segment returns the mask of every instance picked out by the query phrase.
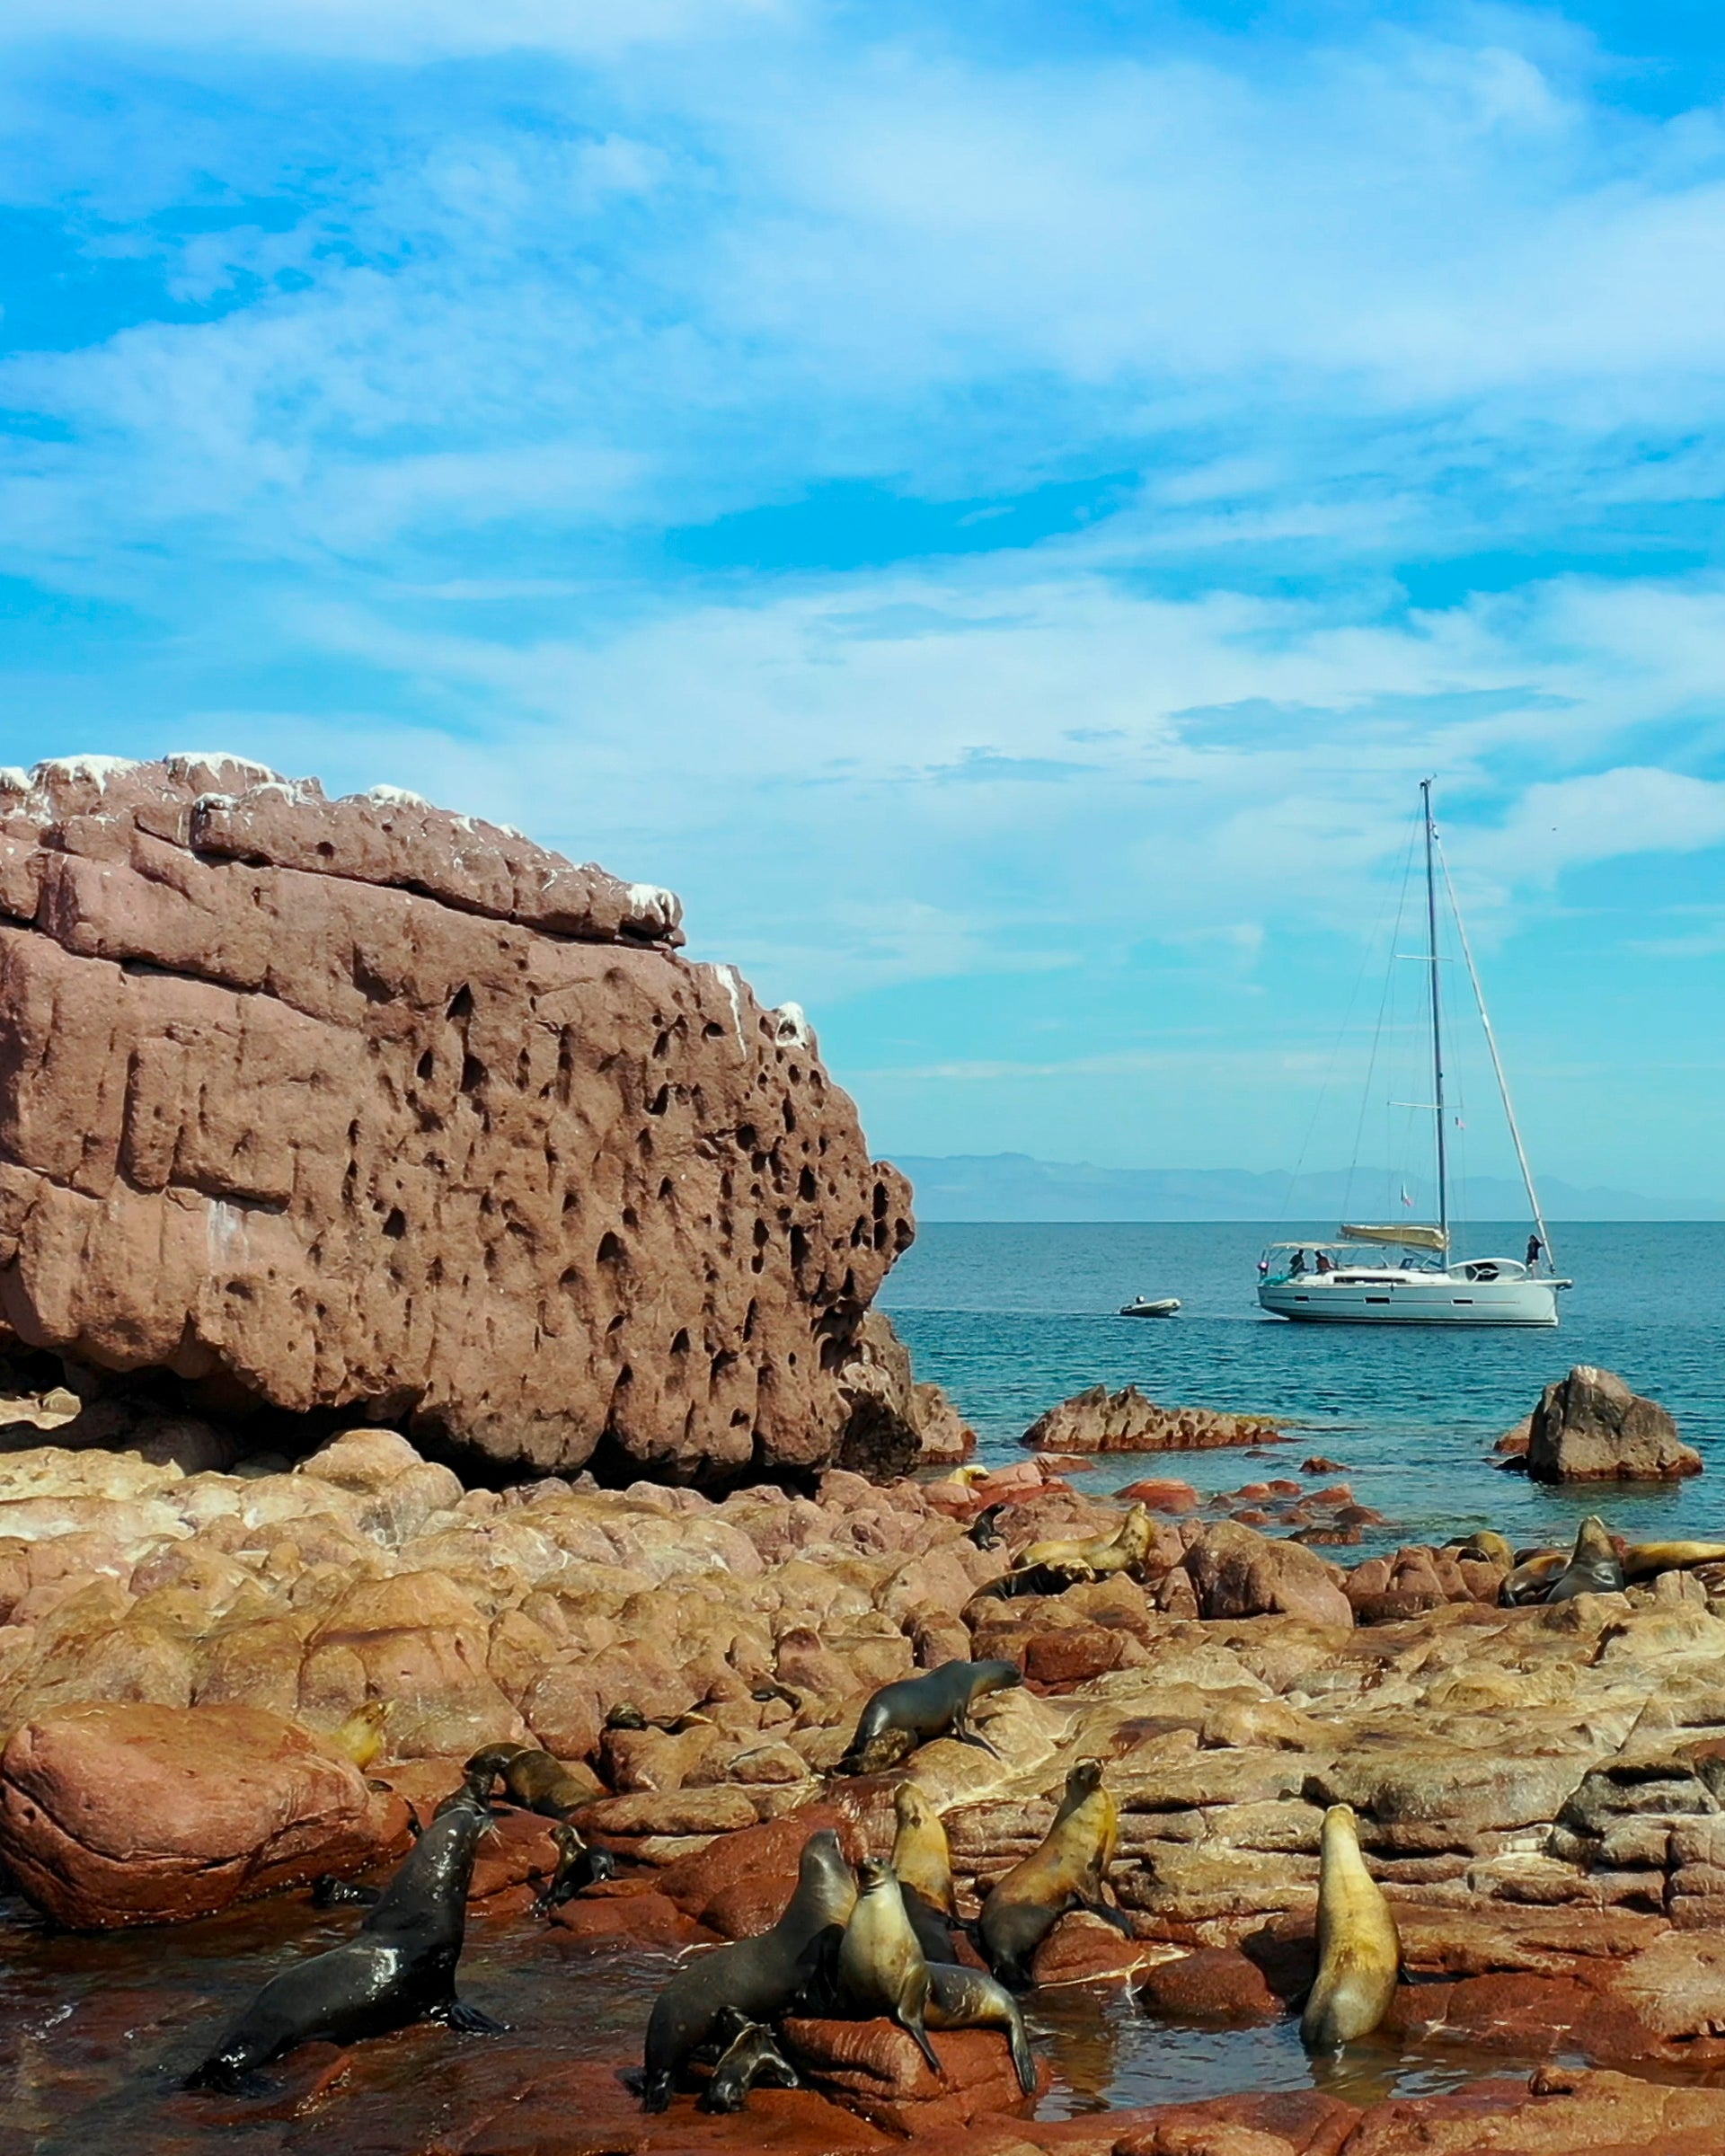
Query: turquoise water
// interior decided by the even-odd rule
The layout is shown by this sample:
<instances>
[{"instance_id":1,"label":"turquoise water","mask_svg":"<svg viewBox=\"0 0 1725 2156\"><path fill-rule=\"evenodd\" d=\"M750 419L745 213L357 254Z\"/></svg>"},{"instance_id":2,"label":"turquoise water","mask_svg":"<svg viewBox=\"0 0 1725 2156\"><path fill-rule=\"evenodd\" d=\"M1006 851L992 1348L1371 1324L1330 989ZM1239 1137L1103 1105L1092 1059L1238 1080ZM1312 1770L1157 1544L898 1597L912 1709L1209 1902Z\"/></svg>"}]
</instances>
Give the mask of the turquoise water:
<instances>
[{"instance_id":1,"label":"turquoise water","mask_svg":"<svg viewBox=\"0 0 1725 2156\"><path fill-rule=\"evenodd\" d=\"M915 1356L918 1374L943 1383L980 1434L984 1459L1022 1458L1017 1438L1044 1408L1099 1380L1116 1389L1130 1381L1160 1402L1263 1412L1283 1423L1290 1442L1268 1458L1234 1450L1103 1460L1092 1486L1114 1486L1146 1473L1178 1475L1208 1494L1289 1471L1314 1452L1344 1463L1356 1496L1387 1516L1347 1559L1493 1524L1518 1542L1567 1540L1582 1514L1597 1508L1631 1539L1725 1535L1725 1319L1719 1287L1725 1263L1725 1223L1560 1224L1554 1230L1559 1264L1574 1277L1557 1330L1316 1328L1264 1317L1255 1303L1256 1259L1266 1240L1332 1233L1334 1224L937 1224L924 1227L879 1297ZM1668 1407L1710 1471L1679 1486L1552 1491L1491 1464L1491 1442L1531 1409L1543 1386L1581 1362L1601 1364ZM1119 1318L1117 1307L1135 1294L1180 1296L1183 1309L1168 1321ZM1525 1229L1474 1229L1471 1250L1518 1256Z\"/></svg>"}]
</instances>

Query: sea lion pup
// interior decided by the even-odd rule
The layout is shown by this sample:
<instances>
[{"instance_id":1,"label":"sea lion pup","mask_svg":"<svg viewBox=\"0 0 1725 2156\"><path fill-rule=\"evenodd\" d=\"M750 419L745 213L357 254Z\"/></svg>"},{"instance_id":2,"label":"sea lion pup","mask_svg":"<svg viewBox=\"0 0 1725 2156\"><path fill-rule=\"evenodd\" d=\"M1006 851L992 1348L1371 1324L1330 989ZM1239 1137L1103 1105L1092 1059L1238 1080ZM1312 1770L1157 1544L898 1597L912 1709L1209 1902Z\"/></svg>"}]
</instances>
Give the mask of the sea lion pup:
<instances>
[{"instance_id":1,"label":"sea lion pup","mask_svg":"<svg viewBox=\"0 0 1725 2156\"><path fill-rule=\"evenodd\" d=\"M1317 1926L1318 1974L1305 2005L1300 2027L1301 2040L1309 2051L1331 2051L1376 2029L1387 2011L1395 1991L1400 1961L1399 1939L1389 1903L1367 1869L1359 1849L1356 1815L1346 1804L1329 1807L1322 1824Z\"/></svg>"},{"instance_id":2,"label":"sea lion pup","mask_svg":"<svg viewBox=\"0 0 1725 2156\"><path fill-rule=\"evenodd\" d=\"M873 1858L863 1860L858 1878L858 1898L839 1945L836 1966L836 1990L841 2005L862 2019L884 2014L913 2038L936 2075L944 2072L929 2039L924 2018L930 1988L930 1966L907 1914L899 1885L890 1863Z\"/></svg>"},{"instance_id":3,"label":"sea lion pup","mask_svg":"<svg viewBox=\"0 0 1725 2156\"><path fill-rule=\"evenodd\" d=\"M734 2008L749 2020L770 2023L786 2010L803 1982L824 1935L847 1922L856 1901L856 1882L833 1829L823 1829L811 1835L801 1853L798 1885L784 1913L767 1932L702 1953L673 1975L653 2005L646 2034L641 2097L644 2110L656 2113L668 2107L676 2075L697 2047L708 2042L726 2008Z\"/></svg>"},{"instance_id":4,"label":"sea lion pup","mask_svg":"<svg viewBox=\"0 0 1725 2156\"><path fill-rule=\"evenodd\" d=\"M1128 1571L1144 1561L1154 1540L1154 1525L1146 1505L1136 1503L1114 1533L1099 1537L1050 1540L1031 1544L1018 1553L1006 1577L1011 1584L1039 1575L1070 1585Z\"/></svg>"},{"instance_id":5,"label":"sea lion pup","mask_svg":"<svg viewBox=\"0 0 1725 2156\"><path fill-rule=\"evenodd\" d=\"M924 2009L924 2027L936 2031L988 2028L1000 2028L1008 2037L1013 2063L1022 2090L1026 2096L1036 2093L1037 2069L1022 2010L1010 1992L994 1977L968 1966L929 1960L929 1989Z\"/></svg>"},{"instance_id":6,"label":"sea lion pup","mask_svg":"<svg viewBox=\"0 0 1725 2156\"><path fill-rule=\"evenodd\" d=\"M1001 1501L990 1505L978 1514L965 1531L967 1538L978 1549L988 1550L1002 1546L1004 1540L998 1523L1008 1507L1006 1502Z\"/></svg>"},{"instance_id":7,"label":"sea lion pup","mask_svg":"<svg viewBox=\"0 0 1725 2156\"><path fill-rule=\"evenodd\" d=\"M552 1839L558 1851L557 1863L550 1878L535 1904L535 1913L543 1915L571 1898L588 1885L616 1877L617 1867L615 1856L609 1851L588 1847L573 1825L562 1820L552 1829Z\"/></svg>"},{"instance_id":8,"label":"sea lion pup","mask_svg":"<svg viewBox=\"0 0 1725 2156\"><path fill-rule=\"evenodd\" d=\"M551 1754L537 1748L497 1745L484 1748L467 1761L463 1772L476 1792L489 1796L495 1780L500 1778L512 1804L559 1821L579 1806L593 1800L594 1788L577 1780Z\"/></svg>"},{"instance_id":9,"label":"sea lion pup","mask_svg":"<svg viewBox=\"0 0 1725 2156\"><path fill-rule=\"evenodd\" d=\"M384 1729L391 1710L391 1702L382 1699L369 1700L328 1735L327 1743L348 1757L363 1772L382 1754L384 1748Z\"/></svg>"},{"instance_id":10,"label":"sea lion pup","mask_svg":"<svg viewBox=\"0 0 1725 2156\"><path fill-rule=\"evenodd\" d=\"M914 1781L904 1781L895 1790L896 1831L890 1861L898 1880L907 1916L930 1962L953 1960L951 1926L958 1915L947 1836L938 1810Z\"/></svg>"},{"instance_id":11,"label":"sea lion pup","mask_svg":"<svg viewBox=\"0 0 1725 2156\"><path fill-rule=\"evenodd\" d=\"M699 2101L702 2109L713 2113L734 2114L744 2109L749 2090L757 2085L785 2088L801 2087L800 2078L779 2047L774 2032L728 2007L721 2014L715 2035L723 2050Z\"/></svg>"},{"instance_id":12,"label":"sea lion pup","mask_svg":"<svg viewBox=\"0 0 1725 2156\"><path fill-rule=\"evenodd\" d=\"M299 1961L270 1979L228 2035L186 2080L186 2088L239 2091L247 2074L299 2044L314 2037L346 2045L429 2018L467 2033L493 2033L503 2026L456 1997L455 1977L464 1933L465 1903L479 1841L491 1818L489 1809L464 1791L425 1830L351 1940L324 1953Z\"/></svg>"},{"instance_id":13,"label":"sea lion pup","mask_svg":"<svg viewBox=\"0 0 1725 2156\"><path fill-rule=\"evenodd\" d=\"M1579 1525L1570 1561L1546 1591L1544 1600L1549 1604L1564 1602L1584 1594L1621 1592L1624 1584L1624 1571L1606 1524L1598 1515L1588 1515Z\"/></svg>"},{"instance_id":14,"label":"sea lion pup","mask_svg":"<svg viewBox=\"0 0 1725 2156\"><path fill-rule=\"evenodd\" d=\"M872 1694L862 1710L855 1734L836 1771L849 1773L866 1772L892 1763L923 1744L946 1735L999 1756L994 1746L969 1727L969 1712L979 1698L1023 1683L1018 1666L1004 1660L954 1660L918 1676L888 1684ZM879 1756L888 1749L883 1740L894 1735L909 1738L909 1743L893 1747L889 1759Z\"/></svg>"},{"instance_id":15,"label":"sea lion pup","mask_svg":"<svg viewBox=\"0 0 1725 2156\"><path fill-rule=\"evenodd\" d=\"M1103 1765L1095 1758L1078 1761L1067 1774L1065 1793L1042 1844L995 1883L984 1904L979 1925L983 1948L997 1978L1014 1989L1028 1987L1034 1952L1063 1914L1075 1908L1084 1908L1129 1935L1129 1924L1105 1896L1107 1875L1118 1845L1118 1806L1102 1783Z\"/></svg>"}]
</instances>

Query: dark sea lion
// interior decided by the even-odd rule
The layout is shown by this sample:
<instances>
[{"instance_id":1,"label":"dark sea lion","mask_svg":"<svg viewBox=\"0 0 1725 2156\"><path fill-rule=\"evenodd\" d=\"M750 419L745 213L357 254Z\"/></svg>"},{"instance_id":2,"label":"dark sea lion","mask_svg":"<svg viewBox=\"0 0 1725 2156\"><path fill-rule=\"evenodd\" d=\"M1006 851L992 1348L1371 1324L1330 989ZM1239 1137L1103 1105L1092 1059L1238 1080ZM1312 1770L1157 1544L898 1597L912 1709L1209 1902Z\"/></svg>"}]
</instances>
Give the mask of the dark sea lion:
<instances>
[{"instance_id":1,"label":"dark sea lion","mask_svg":"<svg viewBox=\"0 0 1725 2156\"><path fill-rule=\"evenodd\" d=\"M848 1749L837 1766L840 1772L865 1772L890 1763L921 1745L947 1735L999 1756L990 1743L969 1727L969 1712L978 1700L996 1691L1019 1686L1023 1681L1017 1665L1003 1660L954 1660L920 1676L890 1683L876 1692L866 1703ZM892 1758L879 1757L889 1749L883 1740L895 1736L909 1738L908 1744L892 1747Z\"/></svg>"},{"instance_id":2,"label":"dark sea lion","mask_svg":"<svg viewBox=\"0 0 1725 2156\"><path fill-rule=\"evenodd\" d=\"M994 1977L967 1966L931 1960L929 1964L929 1990L924 2010L925 2027L937 2031L986 2028L999 2028L1007 2035L1014 2070L1024 2095L1035 2094L1038 2071L1021 2009L1010 1992Z\"/></svg>"},{"instance_id":3,"label":"dark sea lion","mask_svg":"<svg viewBox=\"0 0 1725 2156\"><path fill-rule=\"evenodd\" d=\"M593 1801L594 1787L577 1779L552 1754L541 1749L510 1745L486 1747L466 1762L464 1772L476 1793L489 1798L495 1780L500 1778L512 1804L560 1821L579 1806Z\"/></svg>"},{"instance_id":4,"label":"dark sea lion","mask_svg":"<svg viewBox=\"0 0 1725 2156\"><path fill-rule=\"evenodd\" d=\"M1384 2019L1395 1993L1400 1962L1400 1941L1388 1902L1367 1868L1359 1849L1356 1816L1348 1805L1335 1805L1327 1809L1322 1825L1317 1927L1318 1974L1303 2014L1299 2035L1308 2051L1331 2051L1374 2031Z\"/></svg>"},{"instance_id":5,"label":"dark sea lion","mask_svg":"<svg viewBox=\"0 0 1725 2156\"><path fill-rule=\"evenodd\" d=\"M345 2045L429 2018L467 2033L492 2033L502 2026L456 1998L454 1979L464 1940L466 1897L479 1841L491 1818L488 1808L464 1792L427 1827L351 1940L284 1970L266 1984L231 2032L187 2079L186 2088L238 2091L250 2072L309 2038Z\"/></svg>"},{"instance_id":6,"label":"dark sea lion","mask_svg":"<svg viewBox=\"0 0 1725 2156\"><path fill-rule=\"evenodd\" d=\"M780 2049L773 2031L728 2008L721 2017L716 2033L723 2049L699 2102L703 2110L731 2115L744 2109L749 2090L757 2085L789 2089L801 2086L800 2077Z\"/></svg>"},{"instance_id":7,"label":"dark sea lion","mask_svg":"<svg viewBox=\"0 0 1725 2156\"><path fill-rule=\"evenodd\" d=\"M1598 1515L1589 1515L1580 1524L1569 1563L1551 1584L1544 1598L1549 1604L1561 1603L1583 1594L1621 1592L1624 1584L1624 1571L1606 1524Z\"/></svg>"},{"instance_id":8,"label":"dark sea lion","mask_svg":"<svg viewBox=\"0 0 1725 2156\"><path fill-rule=\"evenodd\" d=\"M551 1878L534 1904L536 1914L545 1914L592 1884L616 1877L617 1862L611 1851L589 1848L574 1826L565 1821L553 1826L551 1836L558 1851L557 1862Z\"/></svg>"},{"instance_id":9,"label":"dark sea lion","mask_svg":"<svg viewBox=\"0 0 1725 2156\"><path fill-rule=\"evenodd\" d=\"M926 2031L924 2013L930 1989L929 1964L907 1914L898 1882L889 1862L868 1858L859 1869L857 1901L838 1948L836 1971L837 1994L842 2007L862 2019L885 2015L914 2039L934 2073L944 2073Z\"/></svg>"},{"instance_id":10,"label":"dark sea lion","mask_svg":"<svg viewBox=\"0 0 1725 2156\"><path fill-rule=\"evenodd\" d=\"M767 1932L702 1953L673 1975L653 2004L646 2035L641 2098L646 2111L663 2111L668 2103L676 2074L696 2049L710 2039L723 2012L730 2007L752 2021L770 2022L784 2011L801 1986L822 1935L845 1923L855 1903L855 1880L833 1829L823 1829L810 1836L801 1853L797 1887L784 1913Z\"/></svg>"},{"instance_id":11,"label":"dark sea lion","mask_svg":"<svg viewBox=\"0 0 1725 2156\"><path fill-rule=\"evenodd\" d=\"M1007 1504L1003 1501L991 1504L980 1512L965 1531L967 1538L978 1549L986 1550L1002 1547L1004 1540L998 1523L1008 1508Z\"/></svg>"},{"instance_id":12,"label":"dark sea lion","mask_svg":"<svg viewBox=\"0 0 1725 2156\"><path fill-rule=\"evenodd\" d=\"M1118 1807L1102 1782L1102 1763L1089 1759L1077 1762L1067 1775L1065 1791L1054 1821L1039 1847L996 1882L984 1904L979 1925L983 1948L997 1978L1015 1989L1031 1983L1031 1961L1037 1948L1063 1914L1082 1907L1130 1936L1128 1922L1106 1898L1107 1876L1118 1846Z\"/></svg>"}]
</instances>

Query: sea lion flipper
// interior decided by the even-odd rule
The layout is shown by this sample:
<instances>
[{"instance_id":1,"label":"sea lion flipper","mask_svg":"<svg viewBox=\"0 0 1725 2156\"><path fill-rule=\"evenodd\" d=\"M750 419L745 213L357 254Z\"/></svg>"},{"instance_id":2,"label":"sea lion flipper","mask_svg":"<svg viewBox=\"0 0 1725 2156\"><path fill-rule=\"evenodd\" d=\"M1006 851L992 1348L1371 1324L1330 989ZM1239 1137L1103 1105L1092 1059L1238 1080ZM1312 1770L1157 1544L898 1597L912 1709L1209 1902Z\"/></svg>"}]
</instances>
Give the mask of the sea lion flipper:
<instances>
[{"instance_id":1,"label":"sea lion flipper","mask_svg":"<svg viewBox=\"0 0 1725 2156\"><path fill-rule=\"evenodd\" d=\"M1076 1906L1105 1922L1119 1931L1122 1937L1131 1939L1135 1937L1129 1919L1125 1913L1103 1899L1082 1899Z\"/></svg>"},{"instance_id":2,"label":"sea lion flipper","mask_svg":"<svg viewBox=\"0 0 1725 2156\"><path fill-rule=\"evenodd\" d=\"M999 1761L1002 1756L996 1748L985 1737L969 1727L967 1721L960 1718L955 1718L951 1732L958 1741L983 1750Z\"/></svg>"},{"instance_id":3,"label":"sea lion flipper","mask_svg":"<svg viewBox=\"0 0 1725 2156\"><path fill-rule=\"evenodd\" d=\"M914 2016L907 2010L895 2017L899 2026L917 2045L933 2072L943 2079L944 2071L940 2060L933 2049L920 2012Z\"/></svg>"},{"instance_id":4,"label":"sea lion flipper","mask_svg":"<svg viewBox=\"0 0 1725 2156\"><path fill-rule=\"evenodd\" d=\"M440 2017L452 2030L469 2035L493 2035L509 2033L509 2025L496 2019L469 2002L455 1998Z\"/></svg>"}]
</instances>

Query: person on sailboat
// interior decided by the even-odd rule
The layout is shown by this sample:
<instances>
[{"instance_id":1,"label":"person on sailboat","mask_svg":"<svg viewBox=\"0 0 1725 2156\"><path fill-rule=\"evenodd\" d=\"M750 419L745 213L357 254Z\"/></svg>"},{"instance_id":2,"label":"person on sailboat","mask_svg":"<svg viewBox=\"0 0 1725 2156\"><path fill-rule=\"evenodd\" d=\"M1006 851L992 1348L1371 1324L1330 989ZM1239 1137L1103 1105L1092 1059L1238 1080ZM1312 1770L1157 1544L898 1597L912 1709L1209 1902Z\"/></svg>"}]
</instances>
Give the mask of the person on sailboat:
<instances>
[{"instance_id":1,"label":"person on sailboat","mask_svg":"<svg viewBox=\"0 0 1725 2156\"><path fill-rule=\"evenodd\" d=\"M1529 1234L1525 1260L1529 1271L1536 1271L1544 1248L1543 1241L1537 1233Z\"/></svg>"}]
</instances>

